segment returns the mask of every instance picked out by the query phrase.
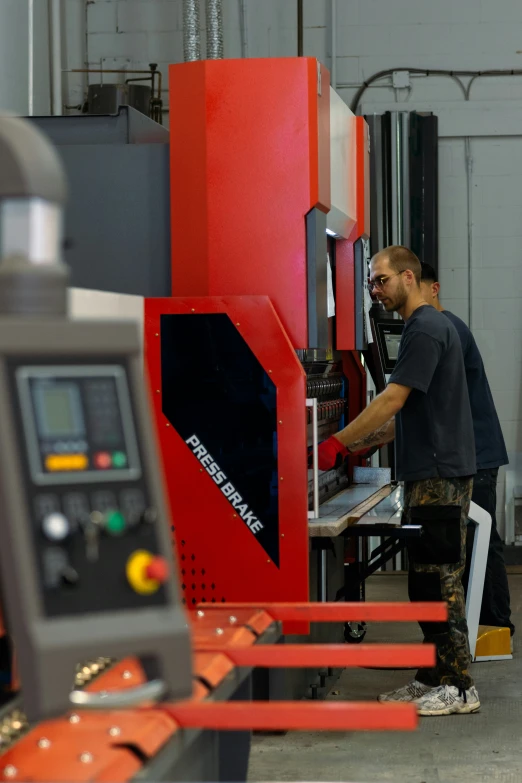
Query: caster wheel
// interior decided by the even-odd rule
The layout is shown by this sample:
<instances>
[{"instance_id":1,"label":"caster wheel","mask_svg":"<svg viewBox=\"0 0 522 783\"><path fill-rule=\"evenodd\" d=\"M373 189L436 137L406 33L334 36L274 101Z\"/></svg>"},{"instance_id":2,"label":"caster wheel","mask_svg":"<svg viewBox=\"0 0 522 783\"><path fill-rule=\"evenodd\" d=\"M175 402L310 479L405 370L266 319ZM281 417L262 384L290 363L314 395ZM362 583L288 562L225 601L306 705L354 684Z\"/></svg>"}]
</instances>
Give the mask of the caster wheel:
<instances>
[{"instance_id":1,"label":"caster wheel","mask_svg":"<svg viewBox=\"0 0 522 783\"><path fill-rule=\"evenodd\" d=\"M346 643L356 644L361 643L364 639L366 635L367 629L366 623L352 623L345 623L344 638Z\"/></svg>"}]
</instances>

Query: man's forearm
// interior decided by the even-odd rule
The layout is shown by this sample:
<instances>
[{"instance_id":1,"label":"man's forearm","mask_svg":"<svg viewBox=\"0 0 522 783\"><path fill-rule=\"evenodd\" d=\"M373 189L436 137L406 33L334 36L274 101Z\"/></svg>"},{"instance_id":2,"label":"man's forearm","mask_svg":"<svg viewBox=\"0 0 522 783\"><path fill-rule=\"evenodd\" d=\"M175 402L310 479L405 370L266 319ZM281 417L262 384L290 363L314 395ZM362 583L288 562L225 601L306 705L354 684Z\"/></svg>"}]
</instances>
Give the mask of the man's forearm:
<instances>
[{"instance_id":1,"label":"man's forearm","mask_svg":"<svg viewBox=\"0 0 522 783\"><path fill-rule=\"evenodd\" d=\"M350 452L355 452L370 448L377 445L384 445L394 440L395 434L395 418L393 417L382 426L378 428L369 434L350 444L347 447Z\"/></svg>"},{"instance_id":2,"label":"man's forearm","mask_svg":"<svg viewBox=\"0 0 522 783\"><path fill-rule=\"evenodd\" d=\"M385 392L376 397L364 411L352 422L340 432L334 436L346 447L353 451L352 445L371 435L377 430L385 426L395 415L402 406L392 397Z\"/></svg>"}]
</instances>

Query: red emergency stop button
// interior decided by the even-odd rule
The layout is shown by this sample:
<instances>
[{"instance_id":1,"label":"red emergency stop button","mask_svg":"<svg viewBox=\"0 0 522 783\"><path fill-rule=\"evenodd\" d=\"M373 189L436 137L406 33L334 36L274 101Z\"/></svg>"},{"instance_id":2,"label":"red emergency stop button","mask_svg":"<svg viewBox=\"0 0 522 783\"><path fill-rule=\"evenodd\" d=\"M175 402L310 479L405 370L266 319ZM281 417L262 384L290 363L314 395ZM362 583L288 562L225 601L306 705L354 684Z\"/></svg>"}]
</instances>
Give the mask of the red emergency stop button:
<instances>
[{"instance_id":1,"label":"red emergency stop button","mask_svg":"<svg viewBox=\"0 0 522 783\"><path fill-rule=\"evenodd\" d=\"M144 595L149 595L157 592L160 588L168 579L168 563L164 558L153 554L145 550L137 550L129 557L126 567L126 573L129 584L135 592Z\"/></svg>"},{"instance_id":2,"label":"red emergency stop button","mask_svg":"<svg viewBox=\"0 0 522 783\"><path fill-rule=\"evenodd\" d=\"M168 562L162 556L155 556L152 560L145 568L145 576L147 579L154 580L162 584L163 584L167 581L169 574Z\"/></svg>"}]
</instances>

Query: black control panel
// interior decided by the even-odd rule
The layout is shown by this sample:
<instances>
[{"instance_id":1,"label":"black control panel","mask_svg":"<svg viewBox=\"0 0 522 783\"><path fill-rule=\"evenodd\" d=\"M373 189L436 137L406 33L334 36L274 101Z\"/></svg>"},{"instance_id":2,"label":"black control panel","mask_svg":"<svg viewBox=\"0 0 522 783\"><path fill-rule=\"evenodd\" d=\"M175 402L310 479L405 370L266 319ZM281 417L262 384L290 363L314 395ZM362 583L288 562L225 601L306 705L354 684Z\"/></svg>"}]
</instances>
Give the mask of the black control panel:
<instances>
[{"instance_id":1,"label":"black control panel","mask_svg":"<svg viewBox=\"0 0 522 783\"><path fill-rule=\"evenodd\" d=\"M374 330L382 365L385 375L390 374L393 370L397 361L400 342L404 328L404 323L397 321L389 319L385 320L374 320Z\"/></svg>"},{"instance_id":2,"label":"black control panel","mask_svg":"<svg viewBox=\"0 0 522 783\"><path fill-rule=\"evenodd\" d=\"M125 361L116 357L105 363L78 363L69 357L59 363L25 362L10 365L10 376L21 454L32 537L40 574L41 593L45 614L50 617L89 612L112 611L165 604L166 564L161 557L156 532L156 511L152 504L139 443L139 431Z\"/></svg>"}]
</instances>

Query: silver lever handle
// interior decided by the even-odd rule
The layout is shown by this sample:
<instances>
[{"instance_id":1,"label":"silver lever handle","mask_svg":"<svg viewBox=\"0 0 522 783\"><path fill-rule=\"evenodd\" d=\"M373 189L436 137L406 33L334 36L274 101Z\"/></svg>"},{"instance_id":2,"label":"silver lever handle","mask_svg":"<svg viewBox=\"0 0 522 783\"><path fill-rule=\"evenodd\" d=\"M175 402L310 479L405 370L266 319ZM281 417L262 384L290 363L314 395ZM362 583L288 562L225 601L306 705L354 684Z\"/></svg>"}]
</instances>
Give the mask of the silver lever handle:
<instances>
[{"instance_id":1,"label":"silver lever handle","mask_svg":"<svg viewBox=\"0 0 522 783\"><path fill-rule=\"evenodd\" d=\"M165 682L161 680L153 680L142 685L129 689L109 692L103 691L92 693L80 690L74 690L70 695L70 701L76 707L81 709L104 710L109 710L135 706L148 701L157 701L165 695L167 691L167 687Z\"/></svg>"},{"instance_id":2,"label":"silver lever handle","mask_svg":"<svg viewBox=\"0 0 522 783\"><path fill-rule=\"evenodd\" d=\"M313 510L308 511L308 519L319 519L319 480L318 457L318 403L317 398L306 398L306 407L312 408L312 450L313 458L312 462L313 472Z\"/></svg>"}]
</instances>

